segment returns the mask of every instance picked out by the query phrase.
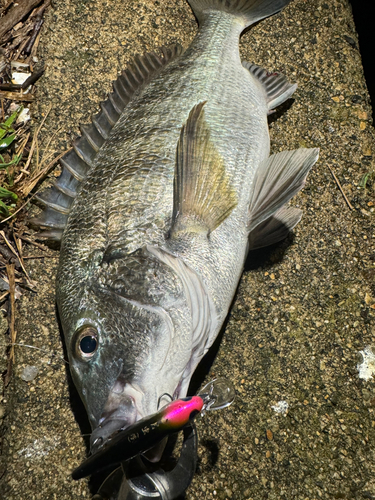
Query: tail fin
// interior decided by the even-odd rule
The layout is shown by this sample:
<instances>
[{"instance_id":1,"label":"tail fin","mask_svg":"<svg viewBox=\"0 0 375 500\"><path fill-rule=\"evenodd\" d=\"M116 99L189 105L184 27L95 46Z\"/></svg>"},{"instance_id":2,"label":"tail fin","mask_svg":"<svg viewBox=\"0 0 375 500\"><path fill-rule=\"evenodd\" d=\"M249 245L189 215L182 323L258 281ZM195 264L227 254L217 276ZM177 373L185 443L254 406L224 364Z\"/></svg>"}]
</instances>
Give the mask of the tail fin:
<instances>
[{"instance_id":1,"label":"tail fin","mask_svg":"<svg viewBox=\"0 0 375 500\"><path fill-rule=\"evenodd\" d=\"M245 27L249 26L262 19L277 13L285 7L292 0L188 0L200 24L201 24L210 13L214 11L220 11L229 13L243 19Z\"/></svg>"}]
</instances>

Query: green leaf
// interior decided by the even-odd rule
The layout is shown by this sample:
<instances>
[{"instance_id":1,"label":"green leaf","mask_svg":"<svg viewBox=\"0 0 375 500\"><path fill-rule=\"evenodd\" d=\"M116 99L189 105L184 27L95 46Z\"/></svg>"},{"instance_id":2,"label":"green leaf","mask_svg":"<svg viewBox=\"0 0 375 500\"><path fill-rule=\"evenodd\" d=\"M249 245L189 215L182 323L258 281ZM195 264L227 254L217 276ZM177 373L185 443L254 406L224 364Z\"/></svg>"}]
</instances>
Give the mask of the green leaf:
<instances>
[{"instance_id":1,"label":"green leaf","mask_svg":"<svg viewBox=\"0 0 375 500\"><path fill-rule=\"evenodd\" d=\"M11 127L5 127L3 122L1 125L0 123L0 141L6 134L10 133L14 133L15 132L13 128Z\"/></svg>"},{"instance_id":2,"label":"green leaf","mask_svg":"<svg viewBox=\"0 0 375 500\"><path fill-rule=\"evenodd\" d=\"M11 127L11 126L15 121L23 110L24 109L22 105L4 122L0 124L0 139L1 139L8 133L13 133L14 131Z\"/></svg>"},{"instance_id":3,"label":"green leaf","mask_svg":"<svg viewBox=\"0 0 375 500\"><path fill-rule=\"evenodd\" d=\"M11 135L0 140L0 150L7 148L12 143L15 138L16 133L15 135L15 133Z\"/></svg>"},{"instance_id":4,"label":"green leaf","mask_svg":"<svg viewBox=\"0 0 375 500\"><path fill-rule=\"evenodd\" d=\"M362 178L359 183L359 186L363 188L366 188L366 185L370 176L370 172L367 172Z\"/></svg>"},{"instance_id":5,"label":"green leaf","mask_svg":"<svg viewBox=\"0 0 375 500\"><path fill-rule=\"evenodd\" d=\"M17 165L21 157L21 155L14 155L11 161L7 163L5 163L3 158L0 154L0 158L2 161L0 164L0 169L3 169L8 167L12 165Z\"/></svg>"},{"instance_id":6,"label":"green leaf","mask_svg":"<svg viewBox=\"0 0 375 500\"><path fill-rule=\"evenodd\" d=\"M0 198L12 198L13 200L17 200L18 198L18 196L14 193L6 189L7 188L0 187Z\"/></svg>"},{"instance_id":7,"label":"green leaf","mask_svg":"<svg viewBox=\"0 0 375 500\"><path fill-rule=\"evenodd\" d=\"M1 214L6 216L9 215L9 210L5 203L0 200L0 212Z\"/></svg>"}]
</instances>

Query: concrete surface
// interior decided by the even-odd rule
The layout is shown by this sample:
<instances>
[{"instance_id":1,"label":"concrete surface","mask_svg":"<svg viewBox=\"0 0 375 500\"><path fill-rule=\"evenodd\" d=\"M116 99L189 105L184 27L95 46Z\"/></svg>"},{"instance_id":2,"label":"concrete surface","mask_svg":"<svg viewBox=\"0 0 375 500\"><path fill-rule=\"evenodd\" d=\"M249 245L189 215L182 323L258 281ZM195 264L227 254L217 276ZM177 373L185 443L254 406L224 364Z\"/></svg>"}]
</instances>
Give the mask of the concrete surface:
<instances>
[{"instance_id":1,"label":"concrete surface","mask_svg":"<svg viewBox=\"0 0 375 500\"><path fill-rule=\"evenodd\" d=\"M243 57L271 70L280 70L299 85L294 102L271 117L270 132L273 152L305 146L319 146L322 154L303 191L294 202L305 211L303 220L289 239L277 247L250 254L217 355L206 380L219 375L227 377L235 384L238 396L231 408L207 416L198 423L200 439L198 471L187 494L187 500L200 499L375 499L375 404L374 379L360 379L357 365L362 358L358 351L375 344L374 152L375 146L370 105L363 74L355 29L348 0L295 0L282 14L262 22L242 36L241 51ZM44 349L17 348L14 376L0 409L4 437L0 497L5 500L71 500L91 497L86 481L72 482L69 472L86 456L85 442L72 410L84 431L84 413L69 393L54 300L54 279L58 254L54 257L29 263L30 275L38 282L37 293L25 293L17 314L18 341ZM39 106L34 117L36 124L51 105L43 142L57 132L49 147L58 153L67 147L78 130L78 123L86 122L110 89L110 83L132 56L178 40L186 47L196 32L196 22L185 0L155 1L57 0L47 16L40 55L48 67L39 85ZM39 370L33 382L21 379L24 366L36 366ZM335 173L354 210L349 209L328 168ZM288 403L287 415L274 411L280 400Z\"/></svg>"}]
</instances>

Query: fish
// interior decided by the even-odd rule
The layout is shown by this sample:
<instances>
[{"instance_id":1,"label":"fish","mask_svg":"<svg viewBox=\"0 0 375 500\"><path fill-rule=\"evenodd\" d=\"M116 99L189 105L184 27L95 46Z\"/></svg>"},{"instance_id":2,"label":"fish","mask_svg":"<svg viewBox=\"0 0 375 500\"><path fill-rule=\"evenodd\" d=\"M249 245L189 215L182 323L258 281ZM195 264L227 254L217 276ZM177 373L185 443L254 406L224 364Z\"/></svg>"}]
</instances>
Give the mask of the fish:
<instances>
[{"instance_id":1,"label":"fish","mask_svg":"<svg viewBox=\"0 0 375 500\"><path fill-rule=\"evenodd\" d=\"M267 115L292 96L297 86L280 73L271 73L253 63L240 60L239 37L247 27L282 10L291 0L188 0L199 24L198 32L186 51L177 44L135 58L114 83L114 89L90 125L81 127L82 136L61 160L62 173L53 187L37 197L45 210L32 221L40 230L40 237L60 242L60 257L56 283L56 298L73 380L85 406L92 427L91 450L93 454L119 429L124 429L155 413L167 400L165 394L176 400L186 397L193 372L215 340L229 311L249 249L264 247L284 239L301 219L301 211L287 203L304 187L308 173L319 157L319 148L306 148L271 154Z\"/></svg>"}]
</instances>

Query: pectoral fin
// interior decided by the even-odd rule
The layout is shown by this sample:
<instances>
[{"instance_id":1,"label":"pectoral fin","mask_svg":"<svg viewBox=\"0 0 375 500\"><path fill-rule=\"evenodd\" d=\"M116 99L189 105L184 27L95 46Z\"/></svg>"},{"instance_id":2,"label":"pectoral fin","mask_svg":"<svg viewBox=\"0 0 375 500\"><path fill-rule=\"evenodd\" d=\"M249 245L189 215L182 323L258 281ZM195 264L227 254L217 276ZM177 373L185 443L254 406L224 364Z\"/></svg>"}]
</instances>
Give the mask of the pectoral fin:
<instances>
[{"instance_id":1,"label":"pectoral fin","mask_svg":"<svg viewBox=\"0 0 375 500\"><path fill-rule=\"evenodd\" d=\"M260 224L271 217L297 193L304 186L308 172L318 159L319 149L299 149L292 151L288 151L275 154L271 156L260 165L255 176L252 194L249 207L249 223L248 228L250 233Z\"/></svg>"},{"instance_id":2,"label":"pectoral fin","mask_svg":"<svg viewBox=\"0 0 375 500\"><path fill-rule=\"evenodd\" d=\"M216 229L229 215L237 204L237 196L228 178L223 161L211 140L210 131L204 116L204 102L197 105L192 109L186 122L182 127L177 147L174 183L173 218L169 236L173 237L182 232L192 232L208 234Z\"/></svg>"},{"instance_id":3,"label":"pectoral fin","mask_svg":"<svg viewBox=\"0 0 375 500\"><path fill-rule=\"evenodd\" d=\"M212 339L212 334L217 331L218 320L215 306L207 290L206 286L198 273L191 268L180 258L170 253L165 249L150 245L146 245L145 251L157 258L161 262L167 265L174 271L181 281L183 285L186 298L191 312L192 326L192 343L191 350L194 356L202 357L206 350L206 345L211 345Z\"/></svg>"}]
</instances>

